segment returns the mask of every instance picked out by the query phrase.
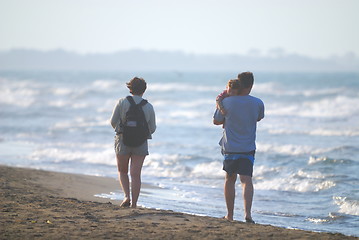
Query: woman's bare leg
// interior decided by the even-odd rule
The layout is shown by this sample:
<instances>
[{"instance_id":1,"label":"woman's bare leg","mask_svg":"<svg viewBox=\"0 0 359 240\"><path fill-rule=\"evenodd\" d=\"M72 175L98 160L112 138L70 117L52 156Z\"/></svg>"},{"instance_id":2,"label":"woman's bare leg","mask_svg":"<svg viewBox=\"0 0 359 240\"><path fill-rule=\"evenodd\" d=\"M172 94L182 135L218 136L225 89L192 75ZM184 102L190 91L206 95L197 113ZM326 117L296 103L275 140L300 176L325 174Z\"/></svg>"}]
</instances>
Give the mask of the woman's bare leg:
<instances>
[{"instance_id":1,"label":"woman's bare leg","mask_svg":"<svg viewBox=\"0 0 359 240\"><path fill-rule=\"evenodd\" d=\"M138 155L132 155L131 158L131 166L130 170L131 178L131 186L132 198L132 202L131 207L135 208L137 207L137 203L140 192L141 186L141 172L144 160L146 156Z\"/></svg>"},{"instance_id":2,"label":"woman's bare leg","mask_svg":"<svg viewBox=\"0 0 359 240\"><path fill-rule=\"evenodd\" d=\"M129 203L131 198L130 197L130 188L129 183L128 170L130 155L116 155L117 160L118 172L119 179L122 189L124 193L124 199L122 203Z\"/></svg>"}]
</instances>

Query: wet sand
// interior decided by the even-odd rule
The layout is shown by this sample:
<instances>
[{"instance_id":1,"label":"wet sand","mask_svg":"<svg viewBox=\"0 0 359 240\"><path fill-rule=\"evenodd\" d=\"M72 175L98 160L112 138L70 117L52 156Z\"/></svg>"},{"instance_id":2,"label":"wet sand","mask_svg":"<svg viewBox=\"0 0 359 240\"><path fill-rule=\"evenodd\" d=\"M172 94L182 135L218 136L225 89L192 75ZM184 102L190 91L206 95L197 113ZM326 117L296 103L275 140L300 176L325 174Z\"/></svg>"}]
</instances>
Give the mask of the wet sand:
<instances>
[{"instance_id":1,"label":"wet sand","mask_svg":"<svg viewBox=\"0 0 359 240\"><path fill-rule=\"evenodd\" d=\"M321 233L281 228L268 225L248 224L237 221L230 222L219 218L197 216L169 211L139 208L135 209L118 207L121 202L95 197L94 194L109 193L120 188L119 184L115 179L99 177L70 174L50 172L38 170L8 167L0 165L0 177L1 181L0 200L1 209L0 222L0 239L227 239L339 239L359 239L354 237L346 236L341 234Z\"/></svg>"}]
</instances>

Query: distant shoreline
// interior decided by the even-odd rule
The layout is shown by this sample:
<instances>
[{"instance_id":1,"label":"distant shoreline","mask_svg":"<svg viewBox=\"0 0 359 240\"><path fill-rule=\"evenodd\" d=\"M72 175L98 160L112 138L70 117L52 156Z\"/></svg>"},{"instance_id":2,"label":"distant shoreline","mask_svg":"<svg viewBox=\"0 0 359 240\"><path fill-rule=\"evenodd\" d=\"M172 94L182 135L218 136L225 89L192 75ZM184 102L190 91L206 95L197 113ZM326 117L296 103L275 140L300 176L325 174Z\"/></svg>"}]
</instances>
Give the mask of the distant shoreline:
<instances>
[{"instance_id":1,"label":"distant shoreline","mask_svg":"<svg viewBox=\"0 0 359 240\"><path fill-rule=\"evenodd\" d=\"M135 50L121 51L110 53L103 53L81 54L74 52L58 49L44 51L33 49L14 49L6 51L0 51L0 70L53 70L62 71L66 70L89 71L176 71L180 72L193 71L234 71L238 72L245 71L259 72L257 71L282 72L359 72L359 57L352 53L341 56L335 56L328 58L315 58L303 55L295 54L283 53L272 56L231 54L188 54L178 51L155 51Z\"/></svg>"},{"instance_id":2,"label":"distant shoreline","mask_svg":"<svg viewBox=\"0 0 359 240\"><path fill-rule=\"evenodd\" d=\"M357 238L335 233L321 233L298 230L294 230L258 224L252 225L237 221L229 222L219 218L195 216L171 211L137 208L139 209L121 209L118 201L94 197L94 194L107 193L120 188L116 179L45 171L4 166L0 165L0 177L2 185L0 195L2 214L0 220L0 239L38 238L45 239L60 239L67 238L74 239L103 238L116 239L234 239L359 239Z\"/></svg>"}]
</instances>

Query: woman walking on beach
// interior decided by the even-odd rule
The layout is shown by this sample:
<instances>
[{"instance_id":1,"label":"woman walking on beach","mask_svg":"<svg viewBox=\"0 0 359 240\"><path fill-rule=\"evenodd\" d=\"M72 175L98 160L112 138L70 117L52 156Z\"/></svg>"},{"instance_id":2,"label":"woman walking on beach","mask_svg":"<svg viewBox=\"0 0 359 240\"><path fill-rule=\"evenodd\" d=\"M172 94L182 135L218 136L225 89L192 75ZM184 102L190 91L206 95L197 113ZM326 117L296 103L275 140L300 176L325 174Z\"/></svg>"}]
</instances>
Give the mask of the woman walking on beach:
<instances>
[{"instance_id":1,"label":"woman walking on beach","mask_svg":"<svg viewBox=\"0 0 359 240\"><path fill-rule=\"evenodd\" d=\"M145 157L149 154L148 149L148 144L147 139L151 139L156 128L155 113L152 105L142 98L143 95L147 87L146 80L136 77L126 84L132 95L125 98L120 98L113 111L111 119L111 124L116 133L114 146L116 154L119 179L124 194L124 198L121 204L121 207L137 207L137 201L139 196L141 185L141 171ZM145 130L139 128L142 116L145 123ZM130 185L128 173L129 164L130 164L131 186L131 198L130 195ZM141 140L141 135L145 131L145 137Z\"/></svg>"}]
</instances>

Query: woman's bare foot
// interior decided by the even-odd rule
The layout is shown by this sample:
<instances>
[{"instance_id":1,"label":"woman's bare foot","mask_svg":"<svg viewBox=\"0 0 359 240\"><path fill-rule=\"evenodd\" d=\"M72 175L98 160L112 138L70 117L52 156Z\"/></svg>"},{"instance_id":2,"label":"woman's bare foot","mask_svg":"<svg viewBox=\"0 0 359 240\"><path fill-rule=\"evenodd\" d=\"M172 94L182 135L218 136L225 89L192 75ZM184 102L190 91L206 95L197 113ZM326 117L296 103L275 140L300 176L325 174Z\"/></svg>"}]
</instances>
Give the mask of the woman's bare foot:
<instances>
[{"instance_id":1,"label":"woman's bare foot","mask_svg":"<svg viewBox=\"0 0 359 240\"><path fill-rule=\"evenodd\" d=\"M233 221L233 218L229 218L228 216L223 216L225 217L221 218L229 221Z\"/></svg>"},{"instance_id":2,"label":"woman's bare foot","mask_svg":"<svg viewBox=\"0 0 359 240\"><path fill-rule=\"evenodd\" d=\"M131 203L130 199L126 198L125 198L120 205L120 207L130 207Z\"/></svg>"},{"instance_id":3,"label":"woman's bare foot","mask_svg":"<svg viewBox=\"0 0 359 240\"><path fill-rule=\"evenodd\" d=\"M245 218L246 223L248 223L255 224L255 223L252 218Z\"/></svg>"}]
</instances>

